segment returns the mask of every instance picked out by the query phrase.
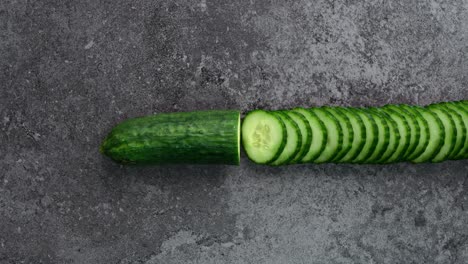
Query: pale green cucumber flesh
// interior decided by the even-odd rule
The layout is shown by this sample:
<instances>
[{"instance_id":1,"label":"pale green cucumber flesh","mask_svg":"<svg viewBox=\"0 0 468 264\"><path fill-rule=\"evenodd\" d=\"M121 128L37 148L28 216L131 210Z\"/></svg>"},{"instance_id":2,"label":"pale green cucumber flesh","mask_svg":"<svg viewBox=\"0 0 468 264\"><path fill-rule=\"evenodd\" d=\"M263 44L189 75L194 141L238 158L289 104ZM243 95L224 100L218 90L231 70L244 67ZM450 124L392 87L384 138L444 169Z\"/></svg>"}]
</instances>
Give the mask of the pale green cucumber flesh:
<instances>
[{"instance_id":1,"label":"pale green cucumber flesh","mask_svg":"<svg viewBox=\"0 0 468 264\"><path fill-rule=\"evenodd\" d=\"M254 110L245 117L242 124L242 138L243 146L248 157L253 161L260 164L266 164L277 159L285 147L287 139L287 131L284 122L280 118L273 114L262 110Z\"/></svg>"}]
</instances>

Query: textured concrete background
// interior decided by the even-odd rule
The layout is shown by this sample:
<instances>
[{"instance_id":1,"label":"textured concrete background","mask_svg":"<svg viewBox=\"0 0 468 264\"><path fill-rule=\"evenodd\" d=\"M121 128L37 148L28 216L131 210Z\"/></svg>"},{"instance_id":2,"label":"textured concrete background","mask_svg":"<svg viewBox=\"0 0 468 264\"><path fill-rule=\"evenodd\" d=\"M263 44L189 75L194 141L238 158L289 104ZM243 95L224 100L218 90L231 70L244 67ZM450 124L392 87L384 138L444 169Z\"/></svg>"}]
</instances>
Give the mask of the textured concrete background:
<instances>
[{"instance_id":1,"label":"textured concrete background","mask_svg":"<svg viewBox=\"0 0 468 264\"><path fill-rule=\"evenodd\" d=\"M234 108L246 111L256 108L280 108L329 104L358 106L391 103L413 103L426 104L438 101L468 99L468 1L311 1L155 0L77 0L1 0L0 8L0 263L365 263L468 263L468 161L423 165L398 164L387 166L309 165L272 168L254 165L243 156L241 167L217 166L178 166L131 168L116 165L98 153L99 143L112 126L126 118L161 112L224 108Z\"/></svg>"}]
</instances>

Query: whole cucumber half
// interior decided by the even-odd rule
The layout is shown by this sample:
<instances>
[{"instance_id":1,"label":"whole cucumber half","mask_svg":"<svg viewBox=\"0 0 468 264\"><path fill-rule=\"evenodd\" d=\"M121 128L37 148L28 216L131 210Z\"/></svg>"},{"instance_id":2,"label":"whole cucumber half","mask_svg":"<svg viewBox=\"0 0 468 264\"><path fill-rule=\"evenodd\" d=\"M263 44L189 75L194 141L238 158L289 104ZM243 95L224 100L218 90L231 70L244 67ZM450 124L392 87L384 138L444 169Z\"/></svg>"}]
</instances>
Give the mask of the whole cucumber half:
<instances>
[{"instance_id":1,"label":"whole cucumber half","mask_svg":"<svg viewBox=\"0 0 468 264\"><path fill-rule=\"evenodd\" d=\"M115 126L105 139L100 148L101 152L118 162L126 164L178 164L182 163L197 164L225 164L238 165L240 160L240 112L236 110L211 110L206 111L167 113L129 119Z\"/></svg>"}]
</instances>

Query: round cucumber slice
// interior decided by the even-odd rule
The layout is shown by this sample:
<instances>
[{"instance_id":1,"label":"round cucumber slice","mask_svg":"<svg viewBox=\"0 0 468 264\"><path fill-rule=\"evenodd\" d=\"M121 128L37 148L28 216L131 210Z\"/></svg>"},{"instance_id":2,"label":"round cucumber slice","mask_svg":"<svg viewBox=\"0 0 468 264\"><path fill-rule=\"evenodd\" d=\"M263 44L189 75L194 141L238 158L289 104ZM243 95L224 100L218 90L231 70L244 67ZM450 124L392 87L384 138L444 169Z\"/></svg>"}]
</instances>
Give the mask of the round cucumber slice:
<instances>
[{"instance_id":1,"label":"round cucumber slice","mask_svg":"<svg viewBox=\"0 0 468 264\"><path fill-rule=\"evenodd\" d=\"M355 159L350 162L354 163L364 163L372 154L378 141L378 130L376 122L370 114L362 109L358 108L350 108L350 110L354 112L360 116L364 124L366 131L366 137L364 146L360 152Z\"/></svg>"},{"instance_id":2,"label":"round cucumber slice","mask_svg":"<svg viewBox=\"0 0 468 264\"><path fill-rule=\"evenodd\" d=\"M352 111L347 108L338 107L336 110L341 112L347 116L349 120L352 127L353 133L354 135L353 140L351 143L351 147L347 153L339 160L336 162L344 163L349 162L355 159L359 154L363 148L366 142L366 128L362 119L359 115Z\"/></svg>"},{"instance_id":3,"label":"round cucumber slice","mask_svg":"<svg viewBox=\"0 0 468 264\"><path fill-rule=\"evenodd\" d=\"M276 165L274 166L286 164L294 158L300 150L302 143L302 136L299 128L297 124L288 115L281 111L275 111L271 113L282 119L283 123L285 124L287 135L286 144L283 150L276 160L272 161L269 165Z\"/></svg>"},{"instance_id":4,"label":"round cucumber slice","mask_svg":"<svg viewBox=\"0 0 468 264\"><path fill-rule=\"evenodd\" d=\"M381 114L385 119L389 128L389 143L386 150L385 151L380 158L375 161L375 163L381 164L385 163L389 163L392 162L390 159L398 147L400 140L400 135L398 131L398 124L384 111L382 111L378 108L373 108L373 110Z\"/></svg>"},{"instance_id":5,"label":"round cucumber slice","mask_svg":"<svg viewBox=\"0 0 468 264\"><path fill-rule=\"evenodd\" d=\"M468 132L468 107L466 110L460 103L456 102L450 102L446 103L446 106L454 111L461 116L464 129L462 127L462 133L467 134ZM454 153L453 159L461 159L468 158L468 135L465 135L465 139L463 143L463 145L460 150L457 154Z\"/></svg>"},{"instance_id":6,"label":"round cucumber slice","mask_svg":"<svg viewBox=\"0 0 468 264\"><path fill-rule=\"evenodd\" d=\"M419 144L420 134L420 130L421 130L415 116L410 112L405 109L402 105L389 105L388 107L394 110L403 116L406 120L410 129L409 133L409 145L406 151L403 155L402 160L403 160L407 161L409 156L414 153L414 151L418 145Z\"/></svg>"},{"instance_id":7,"label":"round cucumber slice","mask_svg":"<svg viewBox=\"0 0 468 264\"><path fill-rule=\"evenodd\" d=\"M343 139L343 134L341 126L337 119L327 111L322 108L311 108L310 111L316 114L318 118L322 121L326 128L327 132L327 140L326 145L324 149L320 155L312 162L316 163L320 163L329 162L336 157L337 154L341 151Z\"/></svg>"},{"instance_id":8,"label":"round cucumber slice","mask_svg":"<svg viewBox=\"0 0 468 264\"><path fill-rule=\"evenodd\" d=\"M423 117L420 112L415 109L415 106L403 105L399 105L399 107L411 113L414 118L418 124L419 128L419 138L418 143L412 152L407 157L406 155L406 159L410 161L419 156L425 149L427 147L430 136L429 127L427 121Z\"/></svg>"},{"instance_id":9,"label":"round cucumber slice","mask_svg":"<svg viewBox=\"0 0 468 264\"><path fill-rule=\"evenodd\" d=\"M312 139L312 131L308 121L307 120L304 116L303 114L297 112L291 111L284 111L284 113L288 115L298 126L300 130L302 137L302 143L300 147L300 151L297 154L291 161L291 163L297 163L297 162L302 160L302 159L307 153L310 148L310 146Z\"/></svg>"},{"instance_id":10,"label":"round cucumber slice","mask_svg":"<svg viewBox=\"0 0 468 264\"><path fill-rule=\"evenodd\" d=\"M445 130L442 122L438 116L432 112L424 108L420 107L414 107L415 111L416 109L426 121L428 125L429 129L429 138L428 143L423 152L417 157L411 160L414 163L421 163L429 161L433 159L438 153L442 146L444 142L445 134Z\"/></svg>"},{"instance_id":11,"label":"round cucumber slice","mask_svg":"<svg viewBox=\"0 0 468 264\"><path fill-rule=\"evenodd\" d=\"M462 115L448 106L448 103L439 103L441 104L437 104L433 107L439 107L447 111L450 115L455 124L455 128L457 136L456 137L454 146L452 150L449 154L448 159L455 159L458 154L464 146L465 141L467 136L467 132L465 126Z\"/></svg>"},{"instance_id":12,"label":"round cucumber slice","mask_svg":"<svg viewBox=\"0 0 468 264\"><path fill-rule=\"evenodd\" d=\"M278 116L262 110L254 110L246 115L242 123L242 138L243 146L249 158L256 163L261 164L266 164L277 159L282 152L286 144L287 138L287 132L285 124Z\"/></svg>"},{"instance_id":13,"label":"round cucumber slice","mask_svg":"<svg viewBox=\"0 0 468 264\"><path fill-rule=\"evenodd\" d=\"M379 109L382 111L386 112L389 116L392 119L396 122L398 130L400 137L398 146L394 153L390 157L387 161L387 163L393 162L404 161L404 155L409 147L410 141L410 128L407 122L405 117L397 111L393 110L391 105L387 105Z\"/></svg>"},{"instance_id":14,"label":"round cucumber slice","mask_svg":"<svg viewBox=\"0 0 468 264\"><path fill-rule=\"evenodd\" d=\"M436 106L437 105L430 105L425 108L437 115L442 122L445 132L445 136L443 140L443 145L440 149L438 153L433 157L432 162L440 162L446 160L449 156L456 142L457 135L457 131L455 127L455 123L450 114L446 110Z\"/></svg>"},{"instance_id":15,"label":"round cucumber slice","mask_svg":"<svg viewBox=\"0 0 468 264\"><path fill-rule=\"evenodd\" d=\"M330 161L334 162L338 162L340 160L348 153L352 146L352 144L354 137L354 131L350 122L349 118L342 112L338 110L337 111L337 107L321 107L324 109L329 113L335 117L340 124L342 129L343 138L341 151Z\"/></svg>"},{"instance_id":16,"label":"round cucumber slice","mask_svg":"<svg viewBox=\"0 0 468 264\"><path fill-rule=\"evenodd\" d=\"M311 162L317 158L321 154L325 148L327 140L327 131L325 126L323 122L313 112L303 108L295 108L291 110L293 111L302 114L307 120L311 128L312 133L312 137L310 146L307 152L303 158L297 162L303 163L307 163Z\"/></svg>"},{"instance_id":17,"label":"round cucumber slice","mask_svg":"<svg viewBox=\"0 0 468 264\"><path fill-rule=\"evenodd\" d=\"M390 138L390 131L388 123L385 117L380 113L373 108L368 108L364 111L368 111L375 121L378 129L378 138L377 143L373 152L366 161L366 163L375 163L381 158L383 153L387 150L389 144Z\"/></svg>"}]
</instances>

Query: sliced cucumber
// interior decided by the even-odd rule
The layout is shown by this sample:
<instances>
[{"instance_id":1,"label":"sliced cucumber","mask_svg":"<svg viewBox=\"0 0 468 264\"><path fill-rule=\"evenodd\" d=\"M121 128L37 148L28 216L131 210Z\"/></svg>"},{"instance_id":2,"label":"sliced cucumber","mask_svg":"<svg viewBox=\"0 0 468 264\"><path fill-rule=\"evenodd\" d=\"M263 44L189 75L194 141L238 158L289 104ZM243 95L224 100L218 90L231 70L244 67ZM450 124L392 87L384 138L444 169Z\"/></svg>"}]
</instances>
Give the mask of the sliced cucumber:
<instances>
[{"instance_id":1,"label":"sliced cucumber","mask_svg":"<svg viewBox=\"0 0 468 264\"><path fill-rule=\"evenodd\" d=\"M467 136L467 132L465 126L462 115L455 110L451 109L448 105L448 103L442 103L434 105L434 107L439 107L447 111L451 117L455 124L455 129L457 133L456 132L457 135L455 140L455 144L447 159L455 159L455 158L464 146L465 141Z\"/></svg>"},{"instance_id":2,"label":"sliced cucumber","mask_svg":"<svg viewBox=\"0 0 468 264\"><path fill-rule=\"evenodd\" d=\"M378 107L373 109L374 110L381 114L385 119L389 128L389 143L386 150L379 159L378 159L373 163L378 163L380 164L393 162L389 159L394 153L398 147L400 140L400 135L398 131L398 125L385 111L381 111Z\"/></svg>"},{"instance_id":3,"label":"sliced cucumber","mask_svg":"<svg viewBox=\"0 0 468 264\"><path fill-rule=\"evenodd\" d=\"M404 105L399 105L399 106L412 114L418 124L420 130L418 143L415 149L407 156L406 157L407 160L412 160L417 157L423 153L428 144L429 138L430 138L429 129L426 119L424 119L420 112L416 110L414 106Z\"/></svg>"},{"instance_id":4,"label":"sliced cucumber","mask_svg":"<svg viewBox=\"0 0 468 264\"><path fill-rule=\"evenodd\" d=\"M460 103L454 102L450 102L446 103L446 106L451 109L458 113L462 118L462 122L464 129L462 127L462 132L462 133L468 133L468 109L465 109ZM468 158L468 135L465 135L465 139L463 143L463 145L459 152L456 154L454 153L453 159L459 159Z\"/></svg>"},{"instance_id":5,"label":"sliced cucumber","mask_svg":"<svg viewBox=\"0 0 468 264\"><path fill-rule=\"evenodd\" d=\"M327 140L327 131L325 126L323 122L313 112L303 108L296 108L291 110L293 111L302 114L308 121L312 131L312 138L309 150L307 152L300 162L301 163L306 163L311 162L317 158L322 152L325 148Z\"/></svg>"},{"instance_id":6,"label":"sliced cucumber","mask_svg":"<svg viewBox=\"0 0 468 264\"><path fill-rule=\"evenodd\" d=\"M406 120L404 116L397 111L393 110L391 106L387 105L379 109L380 110L387 113L391 119L395 121L397 125L398 133L400 137L397 148L394 153L390 156L386 162L387 163L402 161L407 150L409 146L410 140L410 129Z\"/></svg>"},{"instance_id":7,"label":"sliced cucumber","mask_svg":"<svg viewBox=\"0 0 468 264\"><path fill-rule=\"evenodd\" d=\"M363 147L357 156L350 162L355 163L362 163L366 161L372 154L378 141L378 130L376 122L370 114L362 109L356 108L350 108L350 110L359 115L363 122L365 127L366 133L365 143Z\"/></svg>"},{"instance_id":8,"label":"sliced cucumber","mask_svg":"<svg viewBox=\"0 0 468 264\"><path fill-rule=\"evenodd\" d=\"M275 111L271 113L282 119L283 123L285 124L287 137L286 144L283 150L280 155L276 159L269 163L271 165L281 165L286 164L294 158L300 150L302 143L302 136L299 128L297 124L288 115L281 111Z\"/></svg>"},{"instance_id":9,"label":"sliced cucumber","mask_svg":"<svg viewBox=\"0 0 468 264\"><path fill-rule=\"evenodd\" d=\"M446 160L449 156L455 145L457 136L457 132L454 121L449 112L435 105L431 105L425 108L436 114L441 120L444 127L445 135L443 145L440 149L436 156L430 161L434 162L440 162Z\"/></svg>"},{"instance_id":10,"label":"sliced cucumber","mask_svg":"<svg viewBox=\"0 0 468 264\"><path fill-rule=\"evenodd\" d=\"M343 138L342 129L340 124L336 118L323 108L311 108L310 111L316 114L317 117L322 121L326 128L327 132L327 139L326 144L324 150L320 154L313 162L318 163L330 162L341 150L342 146Z\"/></svg>"},{"instance_id":11,"label":"sliced cucumber","mask_svg":"<svg viewBox=\"0 0 468 264\"><path fill-rule=\"evenodd\" d=\"M287 139L287 134L286 127L281 118L274 114L261 110L254 110L245 117L242 124L242 139L244 148L249 158L253 161L260 164L266 164L275 160L279 157L285 147Z\"/></svg>"},{"instance_id":12,"label":"sliced cucumber","mask_svg":"<svg viewBox=\"0 0 468 264\"><path fill-rule=\"evenodd\" d=\"M414 151L418 145L419 143L420 134L420 130L421 130L415 116L410 112L405 109L402 105L389 105L388 108L392 109L400 114L406 119L409 129L410 127L409 134L409 145L406 151L403 155L402 160L407 161L409 156L414 153Z\"/></svg>"},{"instance_id":13,"label":"sliced cucumber","mask_svg":"<svg viewBox=\"0 0 468 264\"><path fill-rule=\"evenodd\" d=\"M377 127L378 135L378 140L374 150L371 155L367 158L366 163L377 163L387 149L389 144L390 138L390 129L387 121L384 115L380 113L373 108L368 108L364 110L370 113L376 123Z\"/></svg>"},{"instance_id":14,"label":"sliced cucumber","mask_svg":"<svg viewBox=\"0 0 468 264\"><path fill-rule=\"evenodd\" d=\"M337 162L340 160L348 153L352 146L352 143L354 139L354 132L350 121L348 117L344 113L340 111L335 107L321 107L336 118L340 124L342 129L343 138L341 150L331 161L333 162Z\"/></svg>"},{"instance_id":15,"label":"sliced cucumber","mask_svg":"<svg viewBox=\"0 0 468 264\"><path fill-rule=\"evenodd\" d=\"M366 142L366 128L363 122L361 116L347 108L340 107L335 110L340 111L347 116L349 120L352 127L353 133L354 135L353 140L351 143L351 148L346 154L346 155L336 162L344 163L345 162L350 162L354 160L358 156L360 152L363 148Z\"/></svg>"},{"instance_id":16,"label":"sliced cucumber","mask_svg":"<svg viewBox=\"0 0 468 264\"><path fill-rule=\"evenodd\" d=\"M304 116L303 114L297 112L291 111L284 111L298 126L300 130L302 137L302 143L300 149L300 150L297 154L291 161L291 163L297 163L297 162L302 160L302 159L307 153L310 148L310 146L312 138L312 131L308 121L307 120Z\"/></svg>"},{"instance_id":17,"label":"sliced cucumber","mask_svg":"<svg viewBox=\"0 0 468 264\"><path fill-rule=\"evenodd\" d=\"M411 160L412 162L417 163L421 163L431 161L439 152L444 142L445 134L445 130L442 122L438 116L432 112L424 108L418 107L413 108L418 111L425 120L428 125L429 129L429 138L428 143L423 152L417 157Z\"/></svg>"}]
</instances>

